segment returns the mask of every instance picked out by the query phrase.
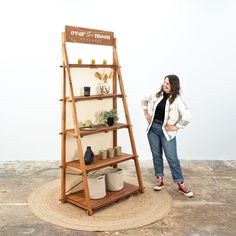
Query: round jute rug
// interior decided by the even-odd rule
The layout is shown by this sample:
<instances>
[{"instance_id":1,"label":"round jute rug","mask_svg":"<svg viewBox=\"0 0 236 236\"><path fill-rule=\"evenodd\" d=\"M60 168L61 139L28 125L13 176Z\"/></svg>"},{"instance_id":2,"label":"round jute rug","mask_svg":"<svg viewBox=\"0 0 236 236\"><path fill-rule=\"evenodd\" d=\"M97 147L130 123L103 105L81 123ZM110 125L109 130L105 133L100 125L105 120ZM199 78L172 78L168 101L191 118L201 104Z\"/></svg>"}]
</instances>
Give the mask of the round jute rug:
<instances>
[{"instance_id":1,"label":"round jute rug","mask_svg":"<svg viewBox=\"0 0 236 236\"><path fill-rule=\"evenodd\" d=\"M95 211L92 216L88 216L86 211L69 203L62 204L59 200L60 194L60 180L54 180L33 191L30 195L28 201L30 210L32 211L34 215L45 221L55 225L71 229L89 231L109 231L129 229L144 226L155 222L166 216L171 210L173 204L173 200L166 190L158 192L152 190L152 183L144 182L145 192L136 194L100 209ZM136 184L137 179L133 177L125 177L125 181Z\"/></svg>"}]
</instances>

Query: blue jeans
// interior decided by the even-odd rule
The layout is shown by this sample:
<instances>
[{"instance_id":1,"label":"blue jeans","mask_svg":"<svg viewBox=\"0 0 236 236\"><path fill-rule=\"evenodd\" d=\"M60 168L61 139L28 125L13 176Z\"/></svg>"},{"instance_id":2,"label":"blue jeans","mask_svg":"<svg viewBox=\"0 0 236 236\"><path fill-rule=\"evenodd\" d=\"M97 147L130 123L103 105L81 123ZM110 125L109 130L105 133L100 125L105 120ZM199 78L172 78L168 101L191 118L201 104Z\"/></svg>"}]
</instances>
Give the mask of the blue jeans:
<instances>
[{"instance_id":1,"label":"blue jeans","mask_svg":"<svg viewBox=\"0 0 236 236\"><path fill-rule=\"evenodd\" d=\"M171 171L172 177L174 182L178 183L184 181L184 179L180 164L180 162L177 155L176 138L176 137L168 142L165 137L162 129L162 125L154 122L151 127L148 133L148 138L153 158L154 169L155 171L155 175L160 177L164 176L163 163L163 149Z\"/></svg>"}]
</instances>

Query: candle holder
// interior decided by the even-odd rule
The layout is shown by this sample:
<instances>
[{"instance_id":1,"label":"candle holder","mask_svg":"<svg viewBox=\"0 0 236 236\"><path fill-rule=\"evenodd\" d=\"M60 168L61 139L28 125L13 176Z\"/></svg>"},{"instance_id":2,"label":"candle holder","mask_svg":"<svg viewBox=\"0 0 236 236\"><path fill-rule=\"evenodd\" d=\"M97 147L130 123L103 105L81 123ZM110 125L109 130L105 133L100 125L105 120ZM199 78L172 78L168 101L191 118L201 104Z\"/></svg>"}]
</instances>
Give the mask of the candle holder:
<instances>
[{"instance_id":1,"label":"candle holder","mask_svg":"<svg viewBox=\"0 0 236 236\"><path fill-rule=\"evenodd\" d=\"M82 64L82 59L80 57L78 60L78 64Z\"/></svg>"},{"instance_id":2,"label":"candle holder","mask_svg":"<svg viewBox=\"0 0 236 236\"><path fill-rule=\"evenodd\" d=\"M84 96L90 96L90 87L89 86L85 86L84 89Z\"/></svg>"},{"instance_id":3,"label":"candle holder","mask_svg":"<svg viewBox=\"0 0 236 236\"><path fill-rule=\"evenodd\" d=\"M122 147L121 146L117 146L113 149L115 149L115 155L118 156L122 154Z\"/></svg>"},{"instance_id":4,"label":"candle holder","mask_svg":"<svg viewBox=\"0 0 236 236\"><path fill-rule=\"evenodd\" d=\"M100 157L102 160L107 159L107 150L100 150Z\"/></svg>"},{"instance_id":5,"label":"candle holder","mask_svg":"<svg viewBox=\"0 0 236 236\"><path fill-rule=\"evenodd\" d=\"M92 65L95 65L95 59L92 59L91 62Z\"/></svg>"},{"instance_id":6,"label":"candle holder","mask_svg":"<svg viewBox=\"0 0 236 236\"><path fill-rule=\"evenodd\" d=\"M114 148L109 148L107 149L108 153L108 158L114 157L115 156L115 152Z\"/></svg>"}]
</instances>

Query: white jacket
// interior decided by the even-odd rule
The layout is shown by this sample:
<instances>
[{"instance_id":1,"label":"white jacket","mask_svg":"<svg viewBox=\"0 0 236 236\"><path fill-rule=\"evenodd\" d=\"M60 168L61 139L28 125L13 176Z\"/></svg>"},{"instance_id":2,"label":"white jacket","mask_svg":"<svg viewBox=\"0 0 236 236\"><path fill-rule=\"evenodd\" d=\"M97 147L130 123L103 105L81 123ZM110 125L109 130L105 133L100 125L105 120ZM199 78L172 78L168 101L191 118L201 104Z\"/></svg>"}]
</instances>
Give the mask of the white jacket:
<instances>
[{"instance_id":1,"label":"white jacket","mask_svg":"<svg viewBox=\"0 0 236 236\"><path fill-rule=\"evenodd\" d=\"M170 105L169 99L167 99L165 109L165 114L164 123L163 121L162 129L166 138L168 141L172 139L176 136L176 131L167 132L165 128L165 124L174 125L179 129L180 128L184 129L183 128L190 122L191 118L191 114L189 110L187 108L185 104L180 96L177 96L175 100ZM161 100L162 100L163 96L162 94L159 98L156 97L156 93L152 95L147 97L145 97L142 101L142 105L143 109L147 109L149 114L152 116L152 120L148 126L147 131L148 132L153 122L154 117L156 108L158 104Z\"/></svg>"}]
</instances>

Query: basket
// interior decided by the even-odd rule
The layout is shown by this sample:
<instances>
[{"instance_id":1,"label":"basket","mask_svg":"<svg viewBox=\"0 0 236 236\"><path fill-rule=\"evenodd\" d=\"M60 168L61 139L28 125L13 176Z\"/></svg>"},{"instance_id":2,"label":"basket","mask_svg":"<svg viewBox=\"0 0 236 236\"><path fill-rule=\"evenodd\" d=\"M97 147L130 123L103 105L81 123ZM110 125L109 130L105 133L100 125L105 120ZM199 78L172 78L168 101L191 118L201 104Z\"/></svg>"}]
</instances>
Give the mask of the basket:
<instances>
[{"instance_id":1,"label":"basket","mask_svg":"<svg viewBox=\"0 0 236 236\"><path fill-rule=\"evenodd\" d=\"M91 199L100 199L105 197L106 195L105 179L105 175L103 174L93 174L88 176L88 184L90 196Z\"/></svg>"},{"instance_id":2,"label":"basket","mask_svg":"<svg viewBox=\"0 0 236 236\"><path fill-rule=\"evenodd\" d=\"M109 191L118 191L124 188L123 173L122 169L118 168L110 168L105 171L106 179L106 189Z\"/></svg>"}]
</instances>

